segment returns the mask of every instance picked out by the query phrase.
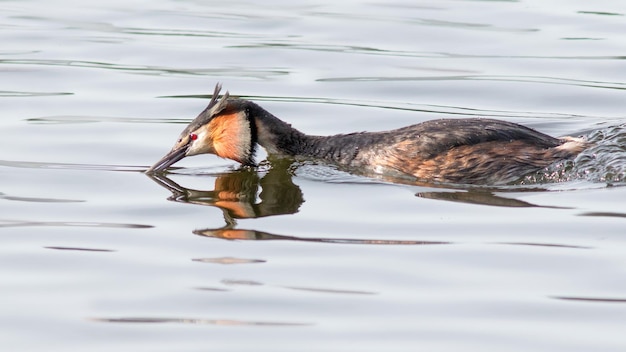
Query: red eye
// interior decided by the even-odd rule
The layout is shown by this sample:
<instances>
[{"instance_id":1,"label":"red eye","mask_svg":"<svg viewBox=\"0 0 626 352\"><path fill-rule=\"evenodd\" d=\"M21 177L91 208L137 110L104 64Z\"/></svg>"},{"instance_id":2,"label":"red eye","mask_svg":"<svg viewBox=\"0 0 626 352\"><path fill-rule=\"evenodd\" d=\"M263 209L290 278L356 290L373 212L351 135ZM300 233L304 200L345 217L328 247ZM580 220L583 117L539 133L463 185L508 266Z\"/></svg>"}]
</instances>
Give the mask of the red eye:
<instances>
[{"instance_id":1,"label":"red eye","mask_svg":"<svg viewBox=\"0 0 626 352\"><path fill-rule=\"evenodd\" d=\"M198 138L197 134L193 133L192 132L189 136L190 140L196 140Z\"/></svg>"}]
</instances>

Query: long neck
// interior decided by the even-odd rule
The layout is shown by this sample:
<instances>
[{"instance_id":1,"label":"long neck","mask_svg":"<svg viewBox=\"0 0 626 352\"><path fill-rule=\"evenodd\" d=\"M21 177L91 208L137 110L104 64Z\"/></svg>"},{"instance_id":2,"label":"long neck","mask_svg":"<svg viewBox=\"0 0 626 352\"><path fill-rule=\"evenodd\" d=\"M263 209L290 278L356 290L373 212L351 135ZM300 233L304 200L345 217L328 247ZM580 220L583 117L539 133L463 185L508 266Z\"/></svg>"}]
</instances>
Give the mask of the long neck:
<instances>
[{"instance_id":1,"label":"long neck","mask_svg":"<svg viewBox=\"0 0 626 352\"><path fill-rule=\"evenodd\" d=\"M309 136L293 128L288 124L274 116L256 104L248 101L246 104L247 113L254 123L256 132L256 141L270 154L278 154L294 156L300 154L300 147L309 140Z\"/></svg>"},{"instance_id":2,"label":"long neck","mask_svg":"<svg viewBox=\"0 0 626 352\"><path fill-rule=\"evenodd\" d=\"M374 134L362 133L328 136L313 136L307 135L295 129L289 124L279 119L257 105L250 102L247 107L249 115L254 118L257 134L257 142L270 154L312 157L331 161L342 164L349 164L354 160L362 147L377 142L378 138L374 138ZM371 138L362 138L366 134Z\"/></svg>"}]
</instances>

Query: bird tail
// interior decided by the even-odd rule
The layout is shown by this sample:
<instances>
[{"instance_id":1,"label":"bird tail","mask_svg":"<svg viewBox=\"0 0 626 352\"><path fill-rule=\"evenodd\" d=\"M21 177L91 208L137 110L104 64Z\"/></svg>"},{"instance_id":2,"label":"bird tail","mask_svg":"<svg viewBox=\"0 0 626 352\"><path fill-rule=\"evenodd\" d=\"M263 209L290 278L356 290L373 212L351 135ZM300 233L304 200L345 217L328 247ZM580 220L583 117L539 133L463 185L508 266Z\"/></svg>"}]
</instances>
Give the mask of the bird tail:
<instances>
[{"instance_id":1,"label":"bird tail","mask_svg":"<svg viewBox=\"0 0 626 352\"><path fill-rule=\"evenodd\" d=\"M586 139L582 137L577 137L566 136L559 138L563 143L555 148L557 150L566 152L572 155L576 155L591 145Z\"/></svg>"}]
</instances>

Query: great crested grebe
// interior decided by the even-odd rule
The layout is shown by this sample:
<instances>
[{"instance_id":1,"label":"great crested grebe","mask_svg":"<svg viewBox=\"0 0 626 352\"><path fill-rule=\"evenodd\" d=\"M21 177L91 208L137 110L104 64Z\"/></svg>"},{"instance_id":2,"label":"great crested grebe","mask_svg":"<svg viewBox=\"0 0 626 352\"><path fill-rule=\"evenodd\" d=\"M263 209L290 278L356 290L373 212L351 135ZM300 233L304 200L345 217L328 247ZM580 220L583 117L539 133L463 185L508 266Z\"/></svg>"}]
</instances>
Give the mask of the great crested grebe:
<instances>
[{"instance_id":1,"label":"great crested grebe","mask_svg":"<svg viewBox=\"0 0 626 352\"><path fill-rule=\"evenodd\" d=\"M416 178L420 181L463 184L499 185L509 183L560 160L573 157L586 148L587 144L583 139L570 137L555 138L521 125L509 122L482 118L450 119L433 120L390 131L374 132L362 132L329 136L311 136L300 132L251 101L229 98L228 91L218 100L221 85L217 84L210 103L182 132L170 152L145 172L150 173L162 171L187 156L208 153L233 160L245 165L253 166L256 144L261 145L269 154L323 160L349 169L398 177L404 176Z\"/></svg>"}]
</instances>

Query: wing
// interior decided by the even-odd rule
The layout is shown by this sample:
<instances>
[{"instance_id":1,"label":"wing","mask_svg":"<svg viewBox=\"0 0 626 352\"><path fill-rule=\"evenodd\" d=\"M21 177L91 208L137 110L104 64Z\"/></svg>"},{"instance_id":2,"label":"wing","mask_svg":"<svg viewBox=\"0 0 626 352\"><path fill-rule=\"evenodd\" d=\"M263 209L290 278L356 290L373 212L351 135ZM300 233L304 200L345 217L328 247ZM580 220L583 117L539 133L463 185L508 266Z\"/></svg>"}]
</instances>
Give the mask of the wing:
<instances>
[{"instance_id":1,"label":"wing","mask_svg":"<svg viewBox=\"0 0 626 352\"><path fill-rule=\"evenodd\" d=\"M500 184L512 181L524 175L546 166L553 162L558 155L554 153L554 148L562 143L559 139L544 134L524 126L504 121L485 119L460 119L456 120L435 120L384 133L395 142L388 147L380 148L375 157L375 164L423 179L441 182L463 183Z\"/></svg>"},{"instance_id":2,"label":"wing","mask_svg":"<svg viewBox=\"0 0 626 352\"><path fill-rule=\"evenodd\" d=\"M403 136L402 140L412 140L412 146L406 151L423 160L431 159L454 148L462 146L470 146L490 142L504 142L523 141L542 149L555 147L561 144L560 140L527 127L510 122L490 119L473 118L475 119L456 119L434 120L411 126L398 130L396 136Z\"/></svg>"}]
</instances>

